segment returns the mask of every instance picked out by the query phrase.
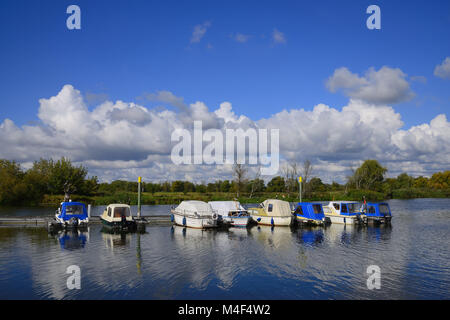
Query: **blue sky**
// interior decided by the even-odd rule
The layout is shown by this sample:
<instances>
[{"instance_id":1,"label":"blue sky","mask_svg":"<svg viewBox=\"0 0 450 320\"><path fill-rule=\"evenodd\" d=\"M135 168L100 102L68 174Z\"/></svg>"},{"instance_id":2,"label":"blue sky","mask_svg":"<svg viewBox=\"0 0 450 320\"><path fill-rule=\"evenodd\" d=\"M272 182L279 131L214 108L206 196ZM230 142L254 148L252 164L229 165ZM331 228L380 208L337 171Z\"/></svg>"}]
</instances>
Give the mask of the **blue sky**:
<instances>
[{"instance_id":1,"label":"blue sky","mask_svg":"<svg viewBox=\"0 0 450 320\"><path fill-rule=\"evenodd\" d=\"M398 114L405 125L395 130L406 130L429 122L441 114L448 118L450 107L450 80L434 75L434 69L450 56L450 1L444 1L164 1L55 1L16 1L3 0L0 4L0 39L2 44L0 52L0 123L8 118L19 128L25 124L41 126L43 119L38 117L41 99L56 96L67 83L80 92L91 111L105 100L137 103L149 109L160 108L164 101L150 101L142 96L160 91L168 91L188 105L200 100L213 112L224 102L230 102L235 115L244 115L254 121L268 119L284 110L301 109L312 111L315 106L322 103L340 111L359 93L348 93L341 83L333 93L326 83L339 68L347 68L349 78L356 76L363 82L370 67L377 72L383 67L400 71L397 81L404 79L407 87L403 93L413 95L388 104ZM66 25L66 7L76 3L81 9L81 30L67 30ZM381 9L381 30L368 30L366 7L376 3ZM204 27L204 33L196 43L191 41L196 26ZM405 151L410 142L400 143L398 137L393 140L401 151ZM285 41L274 42L274 32L279 32ZM176 110L171 104L164 104L168 110ZM245 41L235 41L240 33ZM412 161L404 155L403 161ZM435 163L433 169L441 169Z\"/></svg>"},{"instance_id":2,"label":"blue sky","mask_svg":"<svg viewBox=\"0 0 450 320\"><path fill-rule=\"evenodd\" d=\"M102 93L114 100L134 101L144 93L159 90L168 90L184 98L186 102L204 101L208 106L215 107L222 101L231 101L236 113L259 119L282 109L301 108L311 109L315 104L324 103L339 108L348 101L343 95L329 92L324 84L335 69L344 66L354 73L363 74L370 66L378 69L384 65L400 69L410 76L425 76L428 83L413 82L410 87L417 94L416 98L396 106L407 127L431 120L438 113L448 113L450 95L447 83L433 76L433 69L450 53L450 3L446 1L377 1L382 13L382 30L368 30L365 23L368 16L364 11L373 1L78 1L2 1L0 14L2 49L0 54L1 118L11 118L20 124L36 120L38 99L51 96L65 84L71 84L84 93ZM65 27L67 5L77 3L82 11L82 29L74 31ZM211 25L199 43L189 43L194 26L210 20ZM274 28L283 32L286 38L286 44L272 45L270 37ZM235 42L230 36L237 33L251 35L246 43Z\"/></svg>"}]
</instances>

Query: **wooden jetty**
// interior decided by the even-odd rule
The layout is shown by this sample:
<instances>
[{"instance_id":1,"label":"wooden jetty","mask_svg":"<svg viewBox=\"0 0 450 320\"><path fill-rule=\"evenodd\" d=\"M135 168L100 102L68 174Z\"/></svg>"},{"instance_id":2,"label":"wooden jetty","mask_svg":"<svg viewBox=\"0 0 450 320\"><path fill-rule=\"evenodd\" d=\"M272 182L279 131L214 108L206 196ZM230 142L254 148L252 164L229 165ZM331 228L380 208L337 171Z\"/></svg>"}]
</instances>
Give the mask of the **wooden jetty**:
<instances>
[{"instance_id":1,"label":"wooden jetty","mask_svg":"<svg viewBox=\"0 0 450 320\"><path fill-rule=\"evenodd\" d=\"M47 227L49 221L53 220L53 217L49 216L42 217L36 216L26 216L22 217L0 217L0 226L26 226L30 227L34 226L39 227ZM153 215L151 216L142 216L147 226L168 225L172 224L169 215ZM89 219L89 224L93 225L97 224L101 224L100 217L98 216L91 216Z\"/></svg>"}]
</instances>

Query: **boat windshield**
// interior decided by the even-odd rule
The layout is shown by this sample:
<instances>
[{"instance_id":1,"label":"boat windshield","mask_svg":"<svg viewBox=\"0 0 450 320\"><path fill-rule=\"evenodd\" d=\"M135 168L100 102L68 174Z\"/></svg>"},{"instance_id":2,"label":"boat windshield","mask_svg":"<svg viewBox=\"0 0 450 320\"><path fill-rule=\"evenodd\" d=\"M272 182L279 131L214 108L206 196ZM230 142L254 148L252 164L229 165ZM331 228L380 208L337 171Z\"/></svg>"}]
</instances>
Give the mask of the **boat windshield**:
<instances>
[{"instance_id":1,"label":"boat windshield","mask_svg":"<svg viewBox=\"0 0 450 320\"><path fill-rule=\"evenodd\" d=\"M296 208L295 213L296 214L303 215L303 211L301 206L300 205Z\"/></svg>"},{"instance_id":2,"label":"boat windshield","mask_svg":"<svg viewBox=\"0 0 450 320\"><path fill-rule=\"evenodd\" d=\"M359 213L360 208L360 204L358 203L351 203L347 204L349 211L349 213Z\"/></svg>"},{"instance_id":3,"label":"boat windshield","mask_svg":"<svg viewBox=\"0 0 450 320\"><path fill-rule=\"evenodd\" d=\"M381 214L389 214L389 208L387 204L380 204L379 206L379 210Z\"/></svg>"},{"instance_id":4,"label":"boat windshield","mask_svg":"<svg viewBox=\"0 0 450 320\"><path fill-rule=\"evenodd\" d=\"M82 215L83 213L83 206L81 205L67 205L65 208L65 214L68 215Z\"/></svg>"},{"instance_id":5,"label":"boat windshield","mask_svg":"<svg viewBox=\"0 0 450 320\"><path fill-rule=\"evenodd\" d=\"M127 217L130 216L130 208L128 207L117 207L115 208L114 209L114 218L119 218L123 216Z\"/></svg>"},{"instance_id":6,"label":"boat windshield","mask_svg":"<svg viewBox=\"0 0 450 320\"><path fill-rule=\"evenodd\" d=\"M247 215L247 211L230 211L228 214L228 216L237 216L241 215L242 216Z\"/></svg>"},{"instance_id":7,"label":"boat windshield","mask_svg":"<svg viewBox=\"0 0 450 320\"><path fill-rule=\"evenodd\" d=\"M322 213L322 209L321 205L317 204L312 205L313 207L313 209L315 214L320 214Z\"/></svg>"}]
</instances>

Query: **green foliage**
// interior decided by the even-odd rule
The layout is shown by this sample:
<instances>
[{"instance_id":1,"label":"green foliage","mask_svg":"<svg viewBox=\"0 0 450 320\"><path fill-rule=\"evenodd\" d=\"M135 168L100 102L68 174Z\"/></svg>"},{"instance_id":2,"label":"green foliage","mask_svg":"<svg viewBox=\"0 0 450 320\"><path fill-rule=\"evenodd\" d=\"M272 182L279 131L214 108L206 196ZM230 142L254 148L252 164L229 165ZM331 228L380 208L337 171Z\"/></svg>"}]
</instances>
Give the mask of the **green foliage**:
<instances>
[{"instance_id":1,"label":"green foliage","mask_svg":"<svg viewBox=\"0 0 450 320\"><path fill-rule=\"evenodd\" d=\"M387 169L381 166L377 160L366 160L354 173L350 178L348 182L349 186L356 189L363 189L377 191L381 191L382 187L382 183L384 179L384 175L387 171Z\"/></svg>"},{"instance_id":2,"label":"green foliage","mask_svg":"<svg viewBox=\"0 0 450 320\"><path fill-rule=\"evenodd\" d=\"M277 176L276 176L268 183L267 187L267 191L270 192L283 192L285 189L285 181L283 177Z\"/></svg>"},{"instance_id":3,"label":"green foliage","mask_svg":"<svg viewBox=\"0 0 450 320\"><path fill-rule=\"evenodd\" d=\"M437 189L448 189L450 186L450 171L447 171L443 172L438 172L432 175L429 182L429 186L432 188Z\"/></svg>"},{"instance_id":4,"label":"green foliage","mask_svg":"<svg viewBox=\"0 0 450 320\"><path fill-rule=\"evenodd\" d=\"M64 190L68 185L71 192L75 192L72 196L73 200L85 201L94 204L124 203L137 204L137 195L138 183L120 180L99 184L97 176L87 177L87 169L82 166L75 166L65 157L57 161L42 159L33 163L33 167L24 172L16 161L0 160L0 205L11 205L58 204L63 198ZM403 173L395 178L382 178L387 171L375 160L366 160L353 174L345 186L333 181L331 184L327 184L317 177L312 177L304 186L308 191L303 196L304 201L361 200L364 195L367 200L377 201L392 198L450 197L450 171L438 172L429 178L420 176L415 178ZM264 180L257 178L242 182L240 193L235 192L240 188L236 180L219 180L215 182L195 184L189 181L171 181L142 183L142 204L175 204L185 200L200 200L205 201L238 199L244 203L257 203L269 198L277 198L289 201L298 201L298 189L292 186L287 190L285 177L278 176L273 178L265 185Z\"/></svg>"}]
</instances>

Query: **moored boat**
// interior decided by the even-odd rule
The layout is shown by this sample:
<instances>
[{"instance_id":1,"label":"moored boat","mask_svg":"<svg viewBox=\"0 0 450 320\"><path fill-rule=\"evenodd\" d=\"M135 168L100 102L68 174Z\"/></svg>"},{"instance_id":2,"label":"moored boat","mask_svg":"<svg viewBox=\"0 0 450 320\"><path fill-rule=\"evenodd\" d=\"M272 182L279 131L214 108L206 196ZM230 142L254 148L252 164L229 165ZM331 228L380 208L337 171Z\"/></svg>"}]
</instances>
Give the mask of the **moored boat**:
<instances>
[{"instance_id":1,"label":"moored boat","mask_svg":"<svg viewBox=\"0 0 450 320\"><path fill-rule=\"evenodd\" d=\"M388 224L391 222L392 216L390 208L388 204L389 203L368 203L366 204L364 209L364 213L367 218L367 222L369 223L378 224Z\"/></svg>"},{"instance_id":2,"label":"moored boat","mask_svg":"<svg viewBox=\"0 0 450 320\"><path fill-rule=\"evenodd\" d=\"M289 202L276 199L268 199L261 203L258 208L248 208L248 211L251 216L253 220L259 224L273 226L287 226L291 225L292 221L292 215L290 206Z\"/></svg>"},{"instance_id":3,"label":"moored boat","mask_svg":"<svg viewBox=\"0 0 450 320\"><path fill-rule=\"evenodd\" d=\"M214 211L216 211L219 216L224 224L228 224L232 226L239 227L246 227L251 218L249 215L247 210L237 201L211 201L207 203L209 203Z\"/></svg>"},{"instance_id":4,"label":"moored boat","mask_svg":"<svg viewBox=\"0 0 450 320\"><path fill-rule=\"evenodd\" d=\"M62 202L60 206L57 210L53 221L49 222L48 228L50 232L54 231L56 229L62 228L66 229L85 228L87 227L89 221L87 212L85 204L80 202L73 202L69 200L69 201Z\"/></svg>"},{"instance_id":5,"label":"moored boat","mask_svg":"<svg viewBox=\"0 0 450 320\"><path fill-rule=\"evenodd\" d=\"M123 204L109 204L105 209L100 218L103 225L109 228L125 231L135 231L137 228L137 223L133 218L131 214L131 209L129 205Z\"/></svg>"},{"instance_id":6,"label":"moored boat","mask_svg":"<svg viewBox=\"0 0 450 320\"><path fill-rule=\"evenodd\" d=\"M190 200L188 201L183 201L175 208L171 210L171 220L176 224L182 226L201 229L208 228L214 228L218 226L218 214L212 209L211 205L202 201Z\"/></svg>"},{"instance_id":7,"label":"moored boat","mask_svg":"<svg viewBox=\"0 0 450 320\"><path fill-rule=\"evenodd\" d=\"M363 224L367 222L367 218L360 212L360 203L353 201L332 201L327 205L323 206L324 213L326 217L330 218L331 223L350 224Z\"/></svg>"},{"instance_id":8,"label":"moored boat","mask_svg":"<svg viewBox=\"0 0 450 320\"><path fill-rule=\"evenodd\" d=\"M322 205L318 203L300 202L302 203L298 203L295 209L292 214L294 215L295 221L302 224L317 225L323 225L327 222L331 222L330 218L325 217Z\"/></svg>"}]
</instances>

